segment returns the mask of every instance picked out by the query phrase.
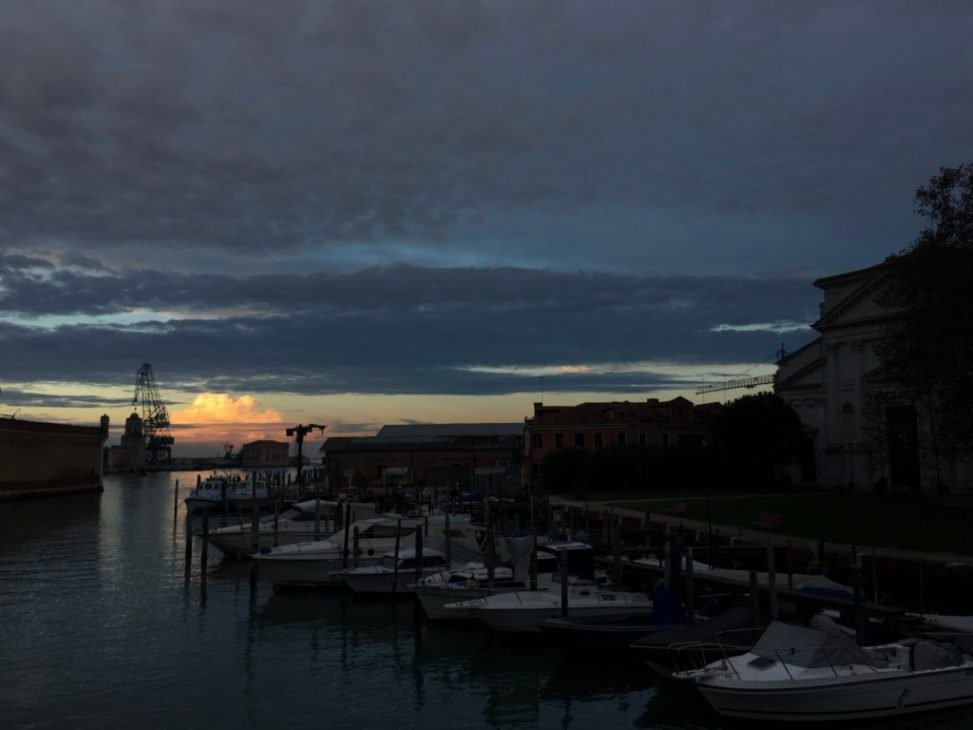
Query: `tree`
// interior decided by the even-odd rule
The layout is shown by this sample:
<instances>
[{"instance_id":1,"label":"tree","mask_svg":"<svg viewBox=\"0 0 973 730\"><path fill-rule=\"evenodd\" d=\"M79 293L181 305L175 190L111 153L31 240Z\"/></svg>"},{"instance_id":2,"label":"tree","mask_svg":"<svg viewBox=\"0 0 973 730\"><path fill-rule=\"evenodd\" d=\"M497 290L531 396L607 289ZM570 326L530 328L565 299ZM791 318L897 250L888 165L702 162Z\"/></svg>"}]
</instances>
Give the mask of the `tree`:
<instances>
[{"instance_id":1,"label":"tree","mask_svg":"<svg viewBox=\"0 0 973 730\"><path fill-rule=\"evenodd\" d=\"M729 464L738 472L738 477L762 486L768 486L778 481L778 468L793 463L797 460L804 435L803 426L797 413L782 399L770 392L744 396L726 406L717 416L713 424L713 441L726 456Z\"/></svg>"},{"instance_id":2,"label":"tree","mask_svg":"<svg viewBox=\"0 0 973 730\"><path fill-rule=\"evenodd\" d=\"M916 211L930 222L910 248L889 259L889 285L878 301L898 314L888 330L889 336L878 345L877 351L889 376L895 379L910 396L920 413L936 472L937 487L942 488L941 462L955 453L970 453L973 442L973 317L973 163L943 169L915 194Z\"/></svg>"}]
</instances>

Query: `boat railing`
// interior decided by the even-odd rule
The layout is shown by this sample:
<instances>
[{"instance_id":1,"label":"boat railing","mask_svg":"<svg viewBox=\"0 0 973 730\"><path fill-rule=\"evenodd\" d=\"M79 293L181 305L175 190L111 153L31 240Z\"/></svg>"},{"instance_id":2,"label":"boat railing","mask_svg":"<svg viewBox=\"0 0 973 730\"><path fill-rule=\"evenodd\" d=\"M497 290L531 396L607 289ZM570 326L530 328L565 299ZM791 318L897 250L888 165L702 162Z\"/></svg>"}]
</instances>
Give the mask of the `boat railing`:
<instances>
[{"instance_id":1,"label":"boat railing","mask_svg":"<svg viewBox=\"0 0 973 730\"><path fill-rule=\"evenodd\" d=\"M715 654L729 668L736 672L735 668L729 660L732 657L750 650L763 633L765 629L751 627L714 632L711 639L672 643L668 648L672 657L673 666L679 671L701 670L712 661L709 657Z\"/></svg>"}]
</instances>

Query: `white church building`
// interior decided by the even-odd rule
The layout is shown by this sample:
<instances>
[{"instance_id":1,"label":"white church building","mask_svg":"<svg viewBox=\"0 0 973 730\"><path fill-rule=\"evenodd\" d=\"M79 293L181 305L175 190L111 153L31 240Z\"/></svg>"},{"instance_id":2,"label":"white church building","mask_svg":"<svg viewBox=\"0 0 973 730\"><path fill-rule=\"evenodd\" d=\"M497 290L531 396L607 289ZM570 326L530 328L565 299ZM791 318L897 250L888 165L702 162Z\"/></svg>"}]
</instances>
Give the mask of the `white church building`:
<instances>
[{"instance_id":1,"label":"white church building","mask_svg":"<svg viewBox=\"0 0 973 730\"><path fill-rule=\"evenodd\" d=\"M875 347L896 315L876 301L888 281L890 264L883 263L872 267L823 278L813 282L823 293L819 319L811 326L820 334L816 339L780 359L773 390L796 410L807 430L808 444L801 468L800 480L857 489L870 489L880 482L894 489L932 491L936 483L935 459L930 450L927 427L908 394L884 375ZM939 483L952 491L973 489L973 471L969 462L945 463L940 458Z\"/></svg>"}]
</instances>

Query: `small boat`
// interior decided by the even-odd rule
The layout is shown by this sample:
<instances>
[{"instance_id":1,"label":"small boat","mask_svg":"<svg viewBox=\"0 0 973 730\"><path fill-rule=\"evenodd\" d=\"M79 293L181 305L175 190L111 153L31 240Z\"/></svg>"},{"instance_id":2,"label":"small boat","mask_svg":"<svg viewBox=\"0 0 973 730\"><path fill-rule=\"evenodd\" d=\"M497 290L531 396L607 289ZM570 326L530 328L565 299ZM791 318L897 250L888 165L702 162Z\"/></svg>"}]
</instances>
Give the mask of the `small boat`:
<instances>
[{"instance_id":1,"label":"small boat","mask_svg":"<svg viewBox=\"0 0 973 730\"><path fill-rule=\"evenodd\" d=\"M447 565L446 558L442 552L428 548L423 548L421 558L417 559L416 549L403 549L397 555L393 552L383 554L377 564L346 569L338 573L345 584L354 592L360 594L398 594L409 595L414 594L417 574L421 577L442 572Z\"/></svg>"},{"instance_id":2,"label":"small boat","mask_svg":"<svg viewBox=\"0 0 973 730\"><path fill-rule=\"evenodd\" d=\"M259 509L273 504L275 496L266 482L260 481L254 482L249 479L244 479L233 484L227 496L227 500L230 506L237 511L250 510L255 506Z\"/></svg>"},{"instance_id":3,"label":"small boat","mask_svg":"<svg viewBox=\"0 0 973 730\"><path fill-rule=\"evenodd\" d=\"M496 632L539 633L538 623L542 620L562 615L561 591L559 586L556 590L514 591L446 605L445 610L462 611L486 624ZM568 589L568 617L597 616L647 615L651 609L652 603L646 594L606 590L600 590L595 586L572 585Z\"/></svg>"},{"instance_id":4,"label":"small boat","mask_svg":"<svg viewBox=\"0 0 973 730\"><path fill-rule=\"evenodd\" d=\"M749 651L764 629L754 629L754 614L750 607L741 604L731 606L720 613L691 625L647 634L633 641L630 648L655 672L663 676L670 676L673 672L703 666L719 659Z\"/></svg>"},{"instance_id":5,"label":"small boat","mask_svg":"<svg viewBox=\"0 0 973 730\"><path fill-rule=\"evenodd\" d=\"M189 494L184 500L187 510L191 512L223 508L229 491L239 478L234 477L213 475L201 481Z\"/></svg>"},{"instance_id":6,"label":"small boat","mask_svg":"<svg viewBox=\"0 0 973 730\"><path fill-rule=\"evenodd\" d=\"M328 500L311 499L296 503L276 517L272 515L262 517L258 523L257 550L253 549L250 518L245 518L236 524L232 524L210 531L209 542L226 555L237 557L248 556L261 549L309 541L316 537L325 538L331 533L329 526L333 525L336 511L343 508L346 503ZM370 503L351 503L352 512L361 517L371 517L374 512L374 505ZM317 532L314 526L319 519Z\"/></svg>"},{"instance_id":7,"label":"small boat","mask_svg":"<svg viewBox=\"0 0 973 730\"><path fill-rule=\"evenodd\" d=\"M488 585L488 570L482 562L470 562L461 568L432 575L420 581L416 588L416 594L428 618L435 620L474 620L476 613L444 608L448 604L483 598L496 594L530 589L525 566L521 561L521 577L517 579L514 569L504 566L496 566L493 586ZM565 551L568 557L570 583L585 585L607 585L608 578L604 571L594 571L594 554L591 546L583 543L541 544L537 549L537 590L547 590L556 584L553 577L559 572L559 551Z\"/></svg>"},{"instance_id":8,"label":"small boat","mask_svg":"<svg viewBox=\"0 0 973 730\"><path fill-rule=\"evenodd\" d=\"M674 677L692 680L712 707L722 716L777 722L825 722L890 717L973 704L973 659L953 644L916 638L879 646L861 647L842 633L829 633L773 621L751 650L739 656L726 657L699 669L675 673Z\"/></svg>"},{"instance_id":9,"label":"small boat","mask_svg":"<svg viewBox=\"0 0 973 730\"><path fill-rule=\"evenodd\" d=\"M430 547L436 547L445 536L446 515L400 517L394 514L355 521L325 540L300 542L272 548L263 548L254 556L260 575L271 580L275 586L339 587L344 583L339 572L353 566L355 559L360 567L378 562L383 554L396 550L396 524L401 521L399 548L403 549L415 540L415 530L429 528L425 536ZM449 524L449 541L458 551L482 555L475 535L483 532L462 516L452 515ZM358 555L354 554L353 535L358 532Z\"/></svg>"}]
</instances>

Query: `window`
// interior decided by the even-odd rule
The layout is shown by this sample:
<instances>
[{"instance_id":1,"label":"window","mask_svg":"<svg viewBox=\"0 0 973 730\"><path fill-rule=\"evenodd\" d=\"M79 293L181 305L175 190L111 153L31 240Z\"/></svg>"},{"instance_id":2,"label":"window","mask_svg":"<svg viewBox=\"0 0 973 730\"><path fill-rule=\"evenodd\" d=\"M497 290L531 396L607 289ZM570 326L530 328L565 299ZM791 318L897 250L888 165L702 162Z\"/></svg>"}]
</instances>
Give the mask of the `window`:
<instances>
[{"instance_id":1,"label":"window","mask_svg":"<svg viewBox=\"0 0 973 730\"><path fill-rule=\"evenodd\" d=\"M595 433L594 438L594 444L595 448L601 448L603 445L602 433Z\"/></svg>"},{"instance_id":2,"label":"window","mask_svg":"<svg viewBox=\"0 0 973 730\"><path fill-rule=\"evenodd\" d=\"M584 447L584 433L574 433L574 445L576 448L583 449Z\"/></svg>"},{"instance_id":3,"label":"window","mask_svg":"<svg viewBox=\"0 0 973 730\"><path fill-rule=\"evenodd\" d=\"M559 433L555 433L554 437L555 443L554 442L555 448L563 448L563 434Z\"/></svg>"},{"instance_id":4,"label":"window","mask_svg":"<svg viewBox=\"0 0 973 730\"><path fill-rule=\"evenodd\" d=\"M531 435L531 444L533 448L543 448L543 434L536 433Z\"/></svg>"},{"instance_id":5,"label":"window","mask_svg":"<svg viewBox=\"0 0 973 730\"><path fill-rule=\"evenodd\" d=\"M626 443L626 437L625 433L619 433L617 436L617 443L620 445L625 445Z\"/></svg>"}]
</instances>

